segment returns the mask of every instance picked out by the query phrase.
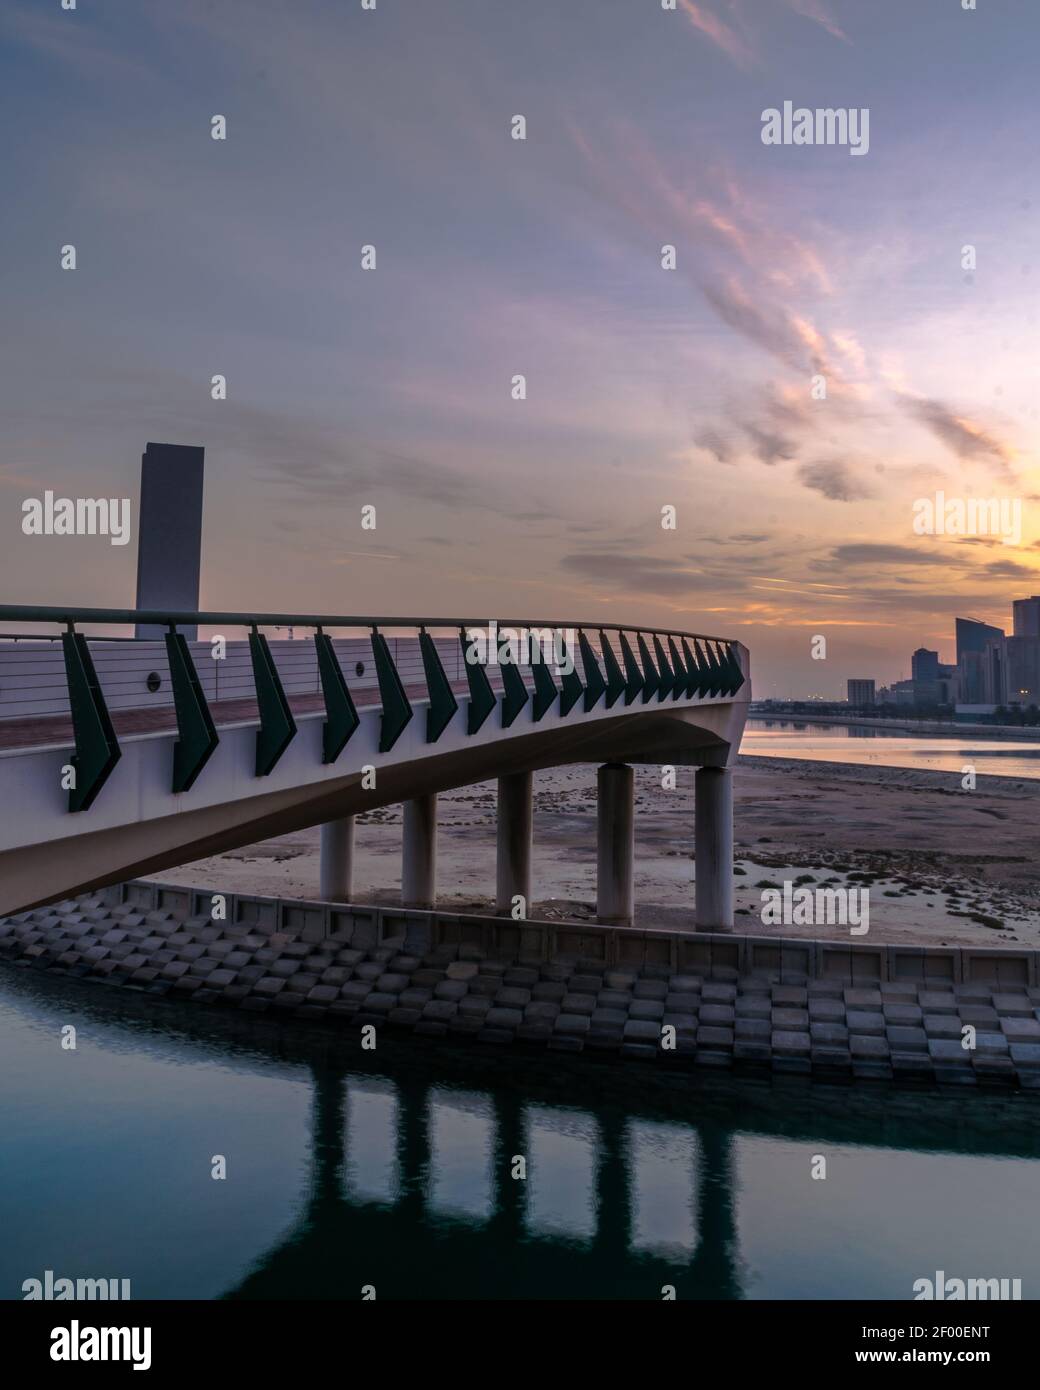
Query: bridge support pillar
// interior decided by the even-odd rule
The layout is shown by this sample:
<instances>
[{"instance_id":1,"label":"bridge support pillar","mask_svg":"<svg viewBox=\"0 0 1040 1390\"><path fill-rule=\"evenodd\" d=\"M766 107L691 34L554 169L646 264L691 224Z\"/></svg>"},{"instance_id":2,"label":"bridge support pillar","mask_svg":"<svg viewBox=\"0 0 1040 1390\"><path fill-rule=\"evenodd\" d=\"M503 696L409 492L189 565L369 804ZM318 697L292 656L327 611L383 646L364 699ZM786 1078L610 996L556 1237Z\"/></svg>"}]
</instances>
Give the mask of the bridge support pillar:
<instances>
[{"instance_id":1,"label":"bridge support pillar","mask_svg":"<svg viewBox=\"0 0 1040 1390\"><path fill-rule=\"evenodd\" d=\"M437 795L433 793L405 802L403 808L402 901L404 908L432 909L435 903L437 808Z\"/></svg>"},{"instance_id":2,"label":"bridge support pillar","mask_svg":"<svg viewBox=\"0 0 1040 1390\"><path fill-rule=\"evenodd\" d=\"M598 807L597 828L597 922L611 925L632 926L634 919L634 774L631 766L609 762L597 770Z\"/></svg>"},{"instance_id":3,"label":"bridge support pillar","mask_svg":"<svg viewBox=\"0 0 1040 1390\"><path fill-rule=\"evenodd\" d=\"M348 816L337 820L324 823L321 827L320 871L320 898L325 901L350 902L353 896L353 877L355 816Z\"/></svg>"},{"instance_id":4,"label":"bridge support pillar","mask_svg":"<svg viewBox=\"0 0 1040 1390\"><path fill-rule=\"evenodd\" d=\"M526 918L530 910L532 881L531 870L533 827L533 773L525 772L500 777L498 781L497 827L496 910L497 915L512 916L515 897L523 897L522 916Z\"/></svg>"},{"instance_id":5,"label":"bridge support pillar","mask_svg":"<svg viewBox=\"0 0 1040 1390\"><path fill-rule=\"evenodd\" d=\"M734 923L733 888L733 809L731 768L700 767L695 775L695 858L696 926L699 931L732 931Z\"/></svg>"}]
</instances>

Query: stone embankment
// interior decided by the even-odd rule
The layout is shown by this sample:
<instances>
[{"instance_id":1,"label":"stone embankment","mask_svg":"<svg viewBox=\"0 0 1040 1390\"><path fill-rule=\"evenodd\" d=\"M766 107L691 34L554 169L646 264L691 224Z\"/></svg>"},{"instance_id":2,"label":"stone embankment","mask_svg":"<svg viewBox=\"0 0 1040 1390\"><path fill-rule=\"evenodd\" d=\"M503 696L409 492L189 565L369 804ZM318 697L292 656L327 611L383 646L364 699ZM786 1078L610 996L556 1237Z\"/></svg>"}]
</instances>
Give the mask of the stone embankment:
<instances>
[{"instance_id":1,"label":"stone embankment","mask_svg":"<svg viewBox=\"0 0 1040 1390\"><path fill-rule=\"evenodd\" d=\"M442 1039L644 1060L664 1065L796 1074L827 1080L892 1081L921 1085L1018 1087L1040 1093L1040 992L1033 953L975 953L970 969L991 972L992 980L969 979L957 953L887 952L825 956L825 943L640 933L416 913L235 898L235 913L249 910L254 920L217 921L196 909L206 894L136 883L0 920L0 961L208 1006L314 1021L342 1029L373 1025L431 1042ZM885 979L841 978L874 961ZM166 896L188 909L179 913L160 905ZM907 967L922 978L886 978ZM287 920L297 922L296 930L271 930Z\"/></svg>"}]
</instances>

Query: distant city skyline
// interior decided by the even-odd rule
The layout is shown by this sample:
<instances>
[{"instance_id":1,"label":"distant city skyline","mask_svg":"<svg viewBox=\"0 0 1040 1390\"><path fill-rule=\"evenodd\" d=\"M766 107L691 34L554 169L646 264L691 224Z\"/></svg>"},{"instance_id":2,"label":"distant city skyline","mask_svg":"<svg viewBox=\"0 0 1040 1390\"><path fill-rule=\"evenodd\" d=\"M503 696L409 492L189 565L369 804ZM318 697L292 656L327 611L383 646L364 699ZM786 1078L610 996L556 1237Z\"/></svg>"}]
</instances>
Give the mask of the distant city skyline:
<instances>
[{"instance_id":1,"label":"distant city skyline","mask_svg":"<svg viewBox=\"0 0 1040 1390\"><path fill-rule=\"evenodd\" d=\"M1036 281L1035 3L861 6L848 0L680 0L676 11L587 0L490 7L486 0L360 5L304 0L286 11L230 0L145 8L125 0L69 11L11 0L0 17L4 95L16 117L0 268L10 330L1 349L0 584L7 602L126 606L135 591L139 457L147 439L207 449L202 605L277 610L486 612L669 625L733 636L750 647L755 696L843 695L849 675L899 680L918 646L949 658L954 617L969 614L1008 629L1011 596L1040 590L1035 371ZM49 487L59 495L133 498L133 541L21 534L21 503ZM762 113L788 103L870 112L869 151L763 144ZM1022 539L915 531L915 504L937 496L1021 501ZM377 506L377 529L361 529L362 505ZM827 661L811 659L814 635L828 637ZM227 140L210 139L214 115L226 117ZM227 400L210 398L216 374L227 378ZM377 248L377 269L361 269L364 245ZM527 400L511 398L515 374L526 376ZM661 507L676 507L676 529L661 528ZM60 268L65 245L76 246L76 270ZM675 246L675 271L662 269L662 247ZM515 115L525 115L526 140L511 138Z\"/></svg>"},{"instance_id":2,"label":"distant city skyline","mask_svg":"<svg viewBox=\"0 0 1040 1390\"><path fill-rule=\"evenodd\" d=\"M910 699L916 704L968 706L1040 706L1040 594L1012 599L1010 629L966 616L955 618L953 662L943 662L940 651L919 647L910 654L911 675L883 686L868 676L848 676L846 686L849 705L875 704L875 693L882 704L895 695L897 700Z\"/></svg>"}]
</instances>

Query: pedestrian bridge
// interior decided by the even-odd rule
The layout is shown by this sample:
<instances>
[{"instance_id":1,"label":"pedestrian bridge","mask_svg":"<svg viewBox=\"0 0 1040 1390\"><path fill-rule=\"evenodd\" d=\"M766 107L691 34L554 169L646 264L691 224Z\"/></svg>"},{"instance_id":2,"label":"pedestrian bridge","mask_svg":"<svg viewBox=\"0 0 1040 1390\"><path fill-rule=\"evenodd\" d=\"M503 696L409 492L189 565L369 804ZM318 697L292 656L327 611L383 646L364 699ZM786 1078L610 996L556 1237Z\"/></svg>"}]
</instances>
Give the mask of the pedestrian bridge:
<instances>
[{"instance_id":1,"label":"pedestrian bridge","mask_svg":"<svg viewBox=\"0 0 1040 1390\"><path fill-rule=\"evenodd\" d=\"M747 649L734 640L675 630L561 622L0 606L0 916L315 825L322 825L322 897L347 901L352 897L353 816L389 804L404 802L403 903L428 908L435 901L437 792L492 778L499 780L497 907L523 917L530 902L531 774L554 765L595 761L599 768L599 920L632 923L633 764L696 765L697 925L715 930L732 926L732 819L730 774L751 694ZM144 625L166 632L160 640L123 637L125 629ZM200 625L213 633L207 641L187 639Z\"/></svg>"}]
</instances>

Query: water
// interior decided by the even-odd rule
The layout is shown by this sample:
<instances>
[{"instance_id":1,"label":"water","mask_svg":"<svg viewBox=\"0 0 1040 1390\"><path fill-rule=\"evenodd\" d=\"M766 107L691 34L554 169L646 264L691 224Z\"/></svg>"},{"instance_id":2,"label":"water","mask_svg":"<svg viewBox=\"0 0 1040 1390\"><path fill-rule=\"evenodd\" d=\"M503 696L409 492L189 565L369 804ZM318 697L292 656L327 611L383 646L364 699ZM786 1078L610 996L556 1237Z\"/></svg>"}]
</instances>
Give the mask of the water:
<instances>
[{"instance_id":1,"label":"water","mask_svg":"<svg viewBox=\"0 0 1040 1390\"><path fill-rule=\"evenodd\" d=\"M20 1298L23 1279L44 1276L129 1278L134 1298L348 1298L373 1284L379 1298L658 1298L667 1284L682 1298L910 1298L914 1281L944 1269L949 1276L1021 1278L1023 1299L1040 1292L1040 1252L1032 1219L1040 1201L1040 1103L1027 1097L940 1096L697 1077L644 1066L381 1042L374 1058L354 1041L258 1019L227 1017L5 969L0 974L0 1115L0 1297ZM514 1154L528 1156L527 1181L508 1176ZM77 1027L77 1051L62 1051L60 1029ZM815 1154L827 1158L826 1181L809 1176ZM226 1158L227 1180L210 1177L214 1154Z\"/></svg>"},{"instance_id":2,"label":"water","mask_svg":"<svg viewBox=\"0 0 1040 1390\"><path fill-rule=\"evenodd\" d=\"M985 774L1024 779L1040 778L1040 740L1033 742L980 738L976 735L942 736L891 731L862 725L837 726L796 720L749 719L740 749L744 754L947 772L960 776L969 762L980 776Z\"/></svg>"}]
</instances>

